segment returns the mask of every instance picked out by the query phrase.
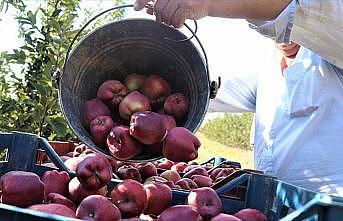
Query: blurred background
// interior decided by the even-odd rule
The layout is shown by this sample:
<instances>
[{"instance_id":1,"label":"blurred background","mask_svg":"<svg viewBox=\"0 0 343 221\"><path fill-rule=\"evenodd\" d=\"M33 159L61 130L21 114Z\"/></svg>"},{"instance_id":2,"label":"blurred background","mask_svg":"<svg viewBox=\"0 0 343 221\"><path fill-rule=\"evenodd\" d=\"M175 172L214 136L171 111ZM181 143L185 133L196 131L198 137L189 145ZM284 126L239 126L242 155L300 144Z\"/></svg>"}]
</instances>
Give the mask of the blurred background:
<instances>
[{"instance_id":1,"label":"blurred background","mask_svg":"<svg viewBox=\"0 0 343 221\"><path fill-rule=\"evenodd\" d=\"M121 4L131 4L135 1L111 0L36 0L0 0L0 131L24 131L37 134L51 140L71 140L76 138L66 124L60 111L58 100L58 92L51 84L51 73L57 68L61 68L67 47L72 38L77 31L89 18L106 9ZM263 37L248 27L248 23L244 20L213 18L208 17L198 21L199 30L197 34L204 46L208 57L211 79L215 80L220 75L223 82L227 78L234 75L254 75L268 70L268 65L275 57L276 51L272 41ZM197 135L202 142L202 146L199 151L199 163L213 156L221 156L228 159L241 162L244 168L253 168L253 154L250 142L250 130L253 119L253 114L208 113ZM130 9L110 13L97 20L86 32L114 20L137 17L155 19L144 12L137 12L130 8ZM184 27L181 31L188 35L190 35ZM189 21L190 26L194 25Z\"/></svg>"}]
</instances>

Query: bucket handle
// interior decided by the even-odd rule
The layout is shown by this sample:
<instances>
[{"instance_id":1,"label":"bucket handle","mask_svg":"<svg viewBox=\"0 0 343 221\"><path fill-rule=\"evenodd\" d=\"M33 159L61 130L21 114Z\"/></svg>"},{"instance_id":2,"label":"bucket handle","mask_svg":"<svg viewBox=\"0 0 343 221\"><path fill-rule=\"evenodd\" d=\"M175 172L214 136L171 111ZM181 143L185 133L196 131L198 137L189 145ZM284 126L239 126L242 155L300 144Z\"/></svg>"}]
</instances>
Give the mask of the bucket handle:
<instances>
[{"instance_id":1,"label":"bucket handle","mask_svg":"<svg viewBox=\"0 0 343 221\"><path fill-rule=\"evenodd\" d=\"M166 38L166 40L170 40L176 42L185 42L192 39L194 37L198 43L202 51L204 57L206 70L209 84L210 92L209 98L213 99L216 97L219 87L220 89L221 83L221 79L220 75L218 78L218 82L210 80L208 61L207 55L203 46L196 34L197 30L197 23L194 19L195 27L195 31L193 31L185 22L184 24L187 29L192 33L192 36L186 39L178 40L177 40ZM83 30L91 23L96 19L102 15L108 12L124 8L133 7L133 4L129 4L125 5L122 5L113 7L101 12L93 17L82 26L81 28L76 34L73 38L67 49L66 55L64 60L62 73L64 73L66 64L73 45ZM60 79L61 77L61 73L59 70L55 70L52 75L52 80L53 84L57 89L59 86ZM145 7L149 9L153 8L154 7L149 4L148 3Z\"/></svg>"}]
</instances>

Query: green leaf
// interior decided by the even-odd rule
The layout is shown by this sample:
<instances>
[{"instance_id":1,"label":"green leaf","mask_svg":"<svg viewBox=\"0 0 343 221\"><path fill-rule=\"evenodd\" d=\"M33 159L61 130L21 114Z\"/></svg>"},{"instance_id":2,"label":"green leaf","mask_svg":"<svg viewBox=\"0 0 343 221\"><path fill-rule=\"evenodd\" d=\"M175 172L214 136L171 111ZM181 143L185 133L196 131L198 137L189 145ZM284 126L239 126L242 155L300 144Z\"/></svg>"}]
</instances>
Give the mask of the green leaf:
<instances>
[{"instance_id":1,"label":"green leaf","mask_svg":"<svg viewBox=\"0 0 343 221\"><path fill-rule=\"evenodd\" d=\"M53 36L52 38L54 43L59 44L61 43L61 41L59 37L57 36Z\"/></svg>"},{"instance_id":2,"label":"green leaf","mask_svg":"<svg viewBox=\"0 0 343 221\"><path fill-rule=\"evenodd\" d=\"M32 82L31 82L34 87L38 90L40 94L44 97L47 95L46 89L40 84L37 82L38 83Z\"/></svg>"},{"instance_id":3,"label":"green leaf","mask_svg":"<svg viewBox=\"0 0 343 221\"><path fill-rule=\"evenodd\" d=\"M64 119L61 117L56 117L51 119L50 119L49 123L52 127L54 132L58 133L56 134L61 134L65 133L66 129L66 125Z\"/></svg>"},{"instance_id":4,"label":"green leaf","mask_svg":"<svg viewBox=\"0 0 343 221\"><path fill-rule=\"evenodd\" d=\"M36 14L33 14L32 11L29 11L28 10L27 15L29 19L32 23L34 26L36 23Z\"/></svg>"}]
</instances>

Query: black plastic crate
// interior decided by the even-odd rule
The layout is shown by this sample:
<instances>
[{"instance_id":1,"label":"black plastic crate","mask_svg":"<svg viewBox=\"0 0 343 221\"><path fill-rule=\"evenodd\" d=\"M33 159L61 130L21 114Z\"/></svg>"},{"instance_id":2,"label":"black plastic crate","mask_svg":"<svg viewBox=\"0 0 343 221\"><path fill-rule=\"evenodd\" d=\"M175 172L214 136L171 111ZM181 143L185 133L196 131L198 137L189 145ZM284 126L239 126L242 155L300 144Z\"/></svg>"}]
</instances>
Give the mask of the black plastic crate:
<instances>
[{"instance_id":1,"label":"black plastic crate","mask_svg":"<svg viewBox=\"0 0 343 221\"><path fill-rule=\"evenodd\" d=\"M343 220L343 199L313 192L281 181L273 177L257 173L247 170L240 170L229 176L221 182L215 185L215 190L219 195L223 203L223 212L232 214L243 208L254 208L264 212L267 216L269 221L303 220L336 221ZM39 152L45 151L53 163L57 166L59 171L67 171L72 178L76 175L67 168L46 140L31 134L16 132L11 133L0 133L0 151L7 150L7 155L5 161L0 162L0 176L10 171L17 170L33 172L41 176L48 170L53 170L53 168L44 166L37 164L37 157ZM78 220L65 217L38 212L7 205L0 203L0 220L11 220L20 221L35 220L39 221L54 220L60 221L65 220ZM173 189L173 196L172 205L183 204L188 196L189 191L177 190ZM108 190L111 191L115 185L122 181L113 179L108 185ZM239 195L233 194L232 190L237 189L238 187L241 191Z\"/></svg>"}]
</instances>

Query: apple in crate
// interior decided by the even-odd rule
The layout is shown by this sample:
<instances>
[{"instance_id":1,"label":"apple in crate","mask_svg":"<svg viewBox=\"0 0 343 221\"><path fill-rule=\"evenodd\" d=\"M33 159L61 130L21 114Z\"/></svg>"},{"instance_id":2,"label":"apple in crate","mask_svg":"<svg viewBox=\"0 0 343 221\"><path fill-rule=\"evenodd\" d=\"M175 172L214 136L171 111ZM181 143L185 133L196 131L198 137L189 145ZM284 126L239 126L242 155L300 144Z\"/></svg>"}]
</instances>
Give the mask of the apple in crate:
<instances>
[{"instance_id":1,"label":"apple in crate","mask_svg":"<svg viewBox=\"0 0 343 221\"><path fill-rule=\"evenodd\" d=\"M63 216L72 218L76 218L76 215L74 211L66 206L61 204L35 204L37 205L33 205L27 208L28 209L36 211L43 212L51 214Z\"/></svg>"},{"instance_id":2,"label":"apple in crate","mask_svg":"<svg viewBox=\"0 0 343 221\"><path fill-rule=\"evenodd\" d=\"M121 212L123 218L129 218L139 216L147 206L147 199L146 192L143 186L143 185L136 181L135 180L127 179L120 183L115 186L111 193L111 199L114 204L118 207Z\"/></svg>"},{"instance_id":3,"label":"apple in crate","mask_svg":"<svg viewBox=\"0 0 343 221\"><path fill-rule=\"evenodd\" d=\"M17 171L10 171L3 175L0 180L1 200L2 203L20 207L27 207L35 204L39 204L43 202L44 196L44 183L42 182L37 174L31 172Z\"/></svg>"},{"instance_id":4,"label":"apple in crate","mask_svg":"<svg viewBox=\"0 0 343 221\"><path fill-rule=\"evenodd\" d=\"M99 221L119 221L121 217L120 211L119 210L110 200L103 196L99 195L91 195L82 200L82 201L78 207L76 213L77 218L82 219L80 220Z\"/></svg>"},{"instance_id":5,"label":"apple in crate","mask_svg":"<svg viewBox=\"0 0 343 221\"><path fill-rule=\"evenodd\" d=\"M195 207L187 205L176 205L178 206L174 206L167 209L163 212L161 214L158 218L157 221L175 221L179 220L195 221L199 221L203 220L201 216Z\"/></svg>"},{"instance_id":6,"label":"apple in crate","mask_svg":"<svg viewBox=\"0 0 343 221\"><path fill-rule=\"evenodd\" d=\"M43 176L42 179L42 180L44 184L44 189L45 197L50 193L58 193L64 196L68 196L68 185L70 181L70 178L68 173L64 171L60 172L56 171L57 170L54 170L50 171L46 171Z\"/></svg>"}]
</instances>

